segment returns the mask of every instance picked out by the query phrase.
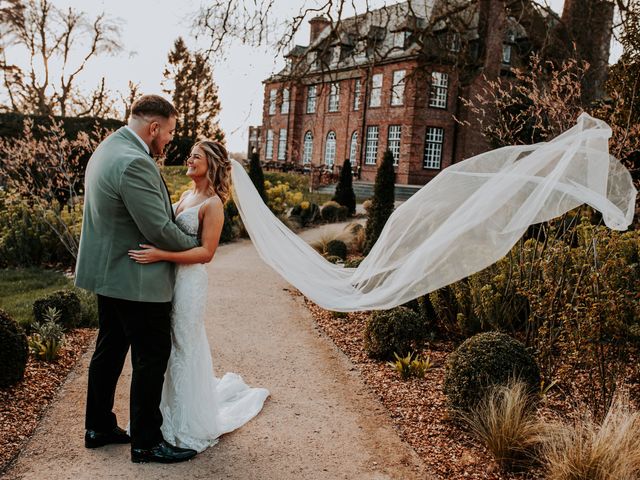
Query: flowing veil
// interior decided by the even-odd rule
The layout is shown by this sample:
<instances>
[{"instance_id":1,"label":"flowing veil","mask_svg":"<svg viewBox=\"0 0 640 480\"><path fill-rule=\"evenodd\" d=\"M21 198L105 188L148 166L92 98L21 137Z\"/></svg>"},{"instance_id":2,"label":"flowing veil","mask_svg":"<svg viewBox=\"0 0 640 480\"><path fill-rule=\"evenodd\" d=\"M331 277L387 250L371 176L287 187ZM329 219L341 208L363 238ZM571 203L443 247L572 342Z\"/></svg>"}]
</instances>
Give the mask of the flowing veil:
<instances>
[{"instance_id":1,"label":"flowing veil","mask_svg":"<svg viewBox=\"0 0 640 480\"><path fill-rule=\"evenodd\" d=\"M508 146L481 154L448 167L393 212L372 250L356 269L331 264L273 215L261 199L242 166L233 160L234 198L243 222L261 258L303 294L325 309L342 312L391 308L464 278L487 267L506 255L530 225L552 219L583 204L588 204L602 213L605 224L611 229L624 230L632 223L637 192L625 167L608 153L608 141L612 131L606 123L582 113L575 126L548 142L524 146Z\"/></svg>"}]
</instances>

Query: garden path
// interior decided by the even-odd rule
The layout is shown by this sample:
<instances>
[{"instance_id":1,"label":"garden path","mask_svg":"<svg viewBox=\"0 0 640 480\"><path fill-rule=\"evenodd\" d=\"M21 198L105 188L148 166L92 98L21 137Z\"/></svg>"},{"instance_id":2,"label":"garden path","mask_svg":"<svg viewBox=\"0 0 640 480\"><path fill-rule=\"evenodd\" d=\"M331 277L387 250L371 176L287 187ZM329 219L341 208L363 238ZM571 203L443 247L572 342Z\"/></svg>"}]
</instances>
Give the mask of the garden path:
<instances>
[{"instance_id":1,"label":"garden path","mask_svg":"<svg viewBox=\"0 0 640 480\"><path fill-rule=\"evenodd\" d=\"M4 478L9 479L45 478L52 479L152 478L157 479L262 479L365 480L429 478L418 456L395 432L386 411L363 383L355 367L316 326L301 298L289 295L290 286L260 260L250 241L243 240L220 247L210 268L209 314L206 326L217 376L227 371L239 372L250 385L267 387L272 393L262 412L246 426L223 437L219 443L187 463L172 465L130 463L128 446L110 446L88 451L83 446L83 413L87 369L90 353L86 355L70 376L31 440ZM122 426L127 423L130 368L128 361L118 389L115 408ZM302 234L307 240L319 235L323 229L311 229Z\"/></svg>"}]
</instances>

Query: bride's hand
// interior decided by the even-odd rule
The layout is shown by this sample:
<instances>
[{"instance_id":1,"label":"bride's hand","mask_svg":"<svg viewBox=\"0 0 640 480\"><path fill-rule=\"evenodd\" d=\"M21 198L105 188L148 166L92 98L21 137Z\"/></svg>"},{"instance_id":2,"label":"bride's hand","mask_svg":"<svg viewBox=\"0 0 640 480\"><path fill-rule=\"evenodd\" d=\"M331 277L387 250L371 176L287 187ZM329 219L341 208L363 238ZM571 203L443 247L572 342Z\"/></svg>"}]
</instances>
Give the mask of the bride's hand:
<instances>
[{"instance_id":1,"label":"bride's hand","mask_svg":"<svg viewBox=\"0 0 640 480\"><path fill-rule=\"evenodd\" d=\"M141 250L129 250L128 253L129 257L138 263L143 264L154 263L163 260L161 254L161 250L151 245L144 244L140 244Z\"/></svg>"}]
</instances>

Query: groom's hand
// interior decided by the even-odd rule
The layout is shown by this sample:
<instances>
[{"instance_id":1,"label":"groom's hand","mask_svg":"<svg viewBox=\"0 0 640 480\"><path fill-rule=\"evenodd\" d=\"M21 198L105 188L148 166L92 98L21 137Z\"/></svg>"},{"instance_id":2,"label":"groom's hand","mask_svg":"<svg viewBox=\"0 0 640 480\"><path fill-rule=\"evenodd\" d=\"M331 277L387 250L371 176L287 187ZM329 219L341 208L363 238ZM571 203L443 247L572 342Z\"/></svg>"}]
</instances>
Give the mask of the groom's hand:
<instances>
[{"instance_id":1,"label":"groom's hand","mask_svg":"<svg viewBox=\"0 0 640 480\"><path fill-rule=\"evenodd\" d=\"M140 244L141 250L129 250L128 253L129 257L135 261L140 264L145 264L158 262L164 260L162 255L163 251L151 245L145 244Z\"/></svg>"}]
</instances>

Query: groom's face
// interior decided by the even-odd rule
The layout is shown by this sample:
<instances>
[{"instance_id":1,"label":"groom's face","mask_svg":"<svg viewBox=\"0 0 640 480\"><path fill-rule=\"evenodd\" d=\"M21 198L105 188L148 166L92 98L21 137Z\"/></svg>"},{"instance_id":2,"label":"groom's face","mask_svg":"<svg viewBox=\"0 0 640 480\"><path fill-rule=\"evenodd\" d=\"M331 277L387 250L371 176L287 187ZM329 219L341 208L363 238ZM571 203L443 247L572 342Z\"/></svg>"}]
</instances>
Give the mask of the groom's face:
<instances>
[{"instance_id":1,"label":"groom's face","mask_svg":"<svg viewBox=\"0 0 640 480\"><path fill-rule=\"evenodd\" d=\"M162 154L167 144L173 139L176 126L176 117L173 116L169 118L156 117L150 126L151 130L151 136L150 153L155 156Z\"/></svg>"}]
</instances>

